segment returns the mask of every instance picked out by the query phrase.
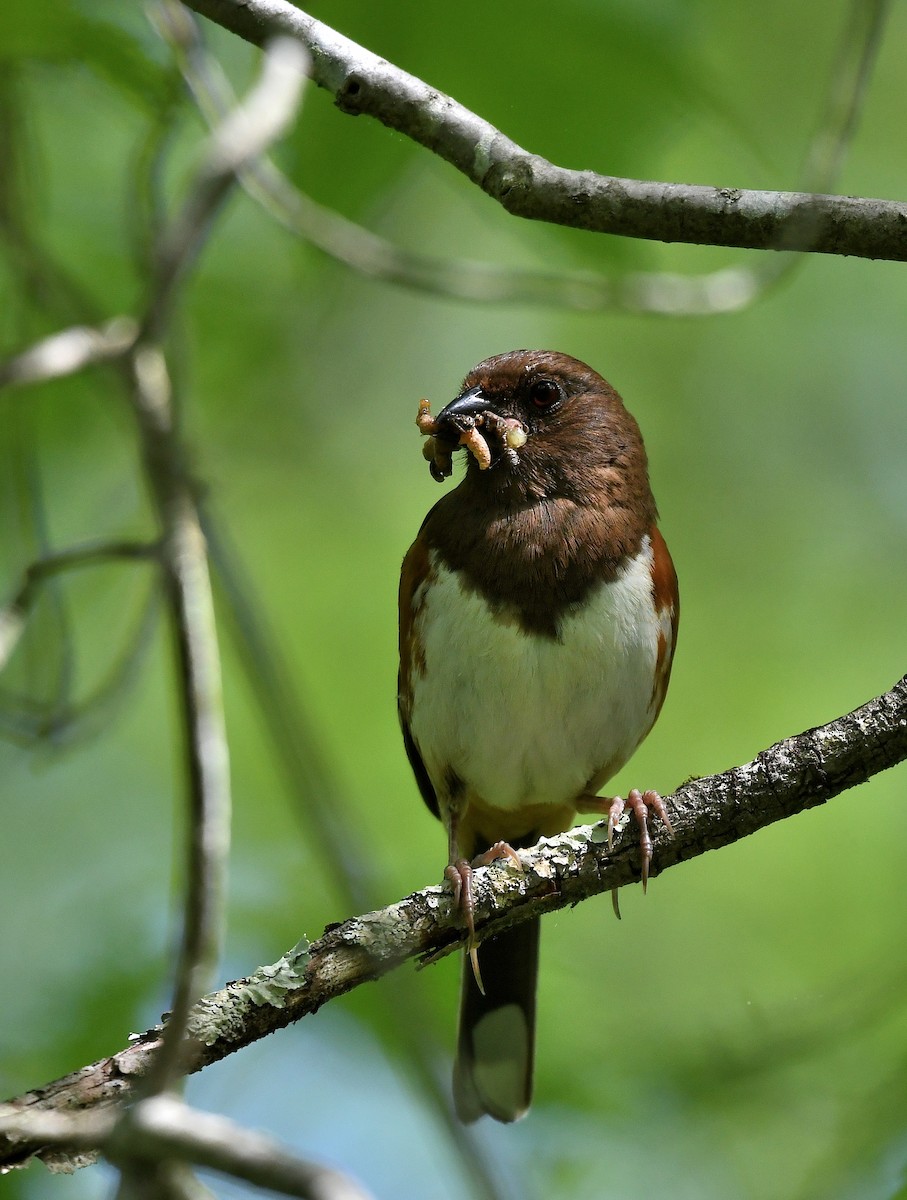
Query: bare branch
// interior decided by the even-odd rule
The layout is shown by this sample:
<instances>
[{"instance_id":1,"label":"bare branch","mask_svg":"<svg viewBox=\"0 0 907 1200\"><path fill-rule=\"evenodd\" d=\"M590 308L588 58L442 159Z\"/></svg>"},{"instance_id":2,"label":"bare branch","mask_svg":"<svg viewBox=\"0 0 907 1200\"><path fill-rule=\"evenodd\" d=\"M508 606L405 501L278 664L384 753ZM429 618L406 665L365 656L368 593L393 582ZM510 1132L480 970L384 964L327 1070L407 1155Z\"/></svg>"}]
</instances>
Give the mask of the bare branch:
<instances>
[{"instance_id":1,"label":"bare branch","mask_svg":"<svg viewBox=\"0 0 907 1200\"><path fill-rule=\"evenodd\" d=\"M811 192L824 191L831 187L843 166L845 155L854 136L883 38L884 28L890 12L891 0L851 0L848 21L831 74L830 86L825 101L825 111L817 132L808 149L802 176L804 186Z\"/></svg>"},{"instance_id":2,"label":"bare branch","mask_svg":"<svg viewBox=\"0 0 907 1200\"><path fill-rule=\"evenodd\" d=\"M343 789L325 759L311 716L280 652L280 644L267 624L252 580L229 538L212 515L208 505L202 505L201 520L209 552L225 636L231 640L248 688L263 718L264 732L273 745L274 755L286 775L296 813L311 844L318 846L330 878L343 903L357 910L379 902L379 878L355 815L352 799Z\"/></svg>"},{"instance_id":3,"label":"bare branch","mask_svg":"<svg viewBox=\"0 0 907 1200\"><path fill-rule=\"evenodd\" d=\"M173 421L169 379L163 354L157 346L139 345L132 358L134 373L134 407L140 430L145 468L161 526L161 551L165 596L175 634L189 792L188 862L182 938L172 1008L172 1028L165 1037L153 1084L157 1088L169 1087L180 1072L181 1044L191 1005L209 986L220 953L230 831L229 761L222 703L219 653L204 539L199 526L191 482L184 473L182 448Z\"/></svg>"},{"instance_id":4,"label":"bare branch","mask_svg":"<svg viewBox=\"0 0 907 1200\"><path fill-rule=\"evenodd\" d=\"M131 561L153 557L159 548L154 544L130 541L112 541L74 547L50 554L29 565L18 589L11 601L0 609L0 672L4 668L21 636L29 613L42 583L51 576L76 568L119 560Z\"/></svg>"},{"instance_id":5,"label":"bare branch","mask_svg":"<svg viewBox=\"0 0 907 1200\"><path fill-rule=\"evenodd\" d=\"M160 338L177 283L194 258L203 241L211 220L235 182L237 173L283 134L298 113L308 60L305 49L294 39L276 36L267 48L259 81L242 103L229 112L211 134L203 162L181 213L163 233L158 250L152 293L142 331L143 338L154 341Z\"/></svg>"},{"instance_id":6,"label":"bare branch","mask_svg":"<svg viewBox=\"0 0 907 1200\"><path fill-rule=\"evenodd\" d=\"M220 664L206 550L191 481L185 469L183 448L174 419L170 382L164 355L158 343L163 334L178 285L200 248L212 219L235 180L237 170L268 147L286 129L298 110L304 80L305 50L292 40L278 38L266 50L259 80L242 103L226 115L211 134L204 158L181 213L161 232L152 291L132 360L134 409L138 421L146 471L161 523L165 588L176 637L189 783L190 823L183 931L171 1015L150 1085L152 1091L171 1087L181 1072L182 1044L191 1005L209 986L222 944L230 825L229 761L221 693Z\"/></svg>"},{"instance_id":7,"label":"bare branch","mask_svg":"<svg viewBox=\"0 0 907 1200\"><path fill-rule=\"evenodd\" d=\"M550 305L581 311L617 310L668 315L711 315L744 309L795 267L799 257L792 255L762 261L755 266L727 268L697 276L665 272L631 272L613 279L588 271L534 271L463 259L449 260L404 249L323 206L296 188L270 160L262 157L243 169L239 178L245 190L287 229L362 275L475 303L521 303ZM876 0L868 6L857 0L831 82L825 116L807 154L806 178L813 189L832 185L853 133L879 45L888 0ZM202 112L212 124L232 102L232 91L217 61L206 55L194 26L187 18L160 22ZM181 6L167 0L166 11L174 17Z\"/></svg>"},{"instance_id":8,"label":"bare branch","mask_svg":"<svg viewBox=\"0 0 907 1200\"><path fill-rule=\"evenodd\" d=\"M154 1158L163 1157L179 1159L222 1172L261 1187L306 1200L370 1200L370 1194L340 1172L299 1158L285 1149L272 1138L246 1129L222 1116L196 1111L169 1097L154 1097L137 1108L133 1121L127 1125L129 1153Z\"/></svg>"},{"instance_id":9,"label":"bare branch","mask_svg":"<svg viewBox=\"0 0 907 1200\"><path fill-rule=\"evenodd\" d=\"M836 720L777 743L746 764L714 776L686 782L667 800L675 834L655 829L652 875L817 805L907 759L907 675L889 691ZM385 908L328 928L315 944L301 943L280 960L200 1000L193 1011L189 1027L198 1047L192 1068L199 1069L315 1011L331 1000L415 957L427 962L458 949L466 938L448 888L436 885ZM605 825L599 823L544 840L521 854L524 872L502 865L476 871L476 927L481 940L522 921L639 881L639 839L626 836L609 852ZM137 1037L132 1045L113 1056L10 1102L16 1109L45 1111L101 1109L128 1100L137 1080L146 1074L162 1036L160 1025ZM0 1137L0 1166L40 1151L40 1140L13 1143Z\"/></svg>"},{"instance_id":10,"label":"bare branch","mask_svg":"<svg viewBox=\"0 0 907 1200\"><path fill-rule=\"evenodd\" d=\"M593 231L654 240L760 249L805 251L901 261L907 260L907 204L884 200L631 180L560 167L520 147L496 128L452 99L281 0L186 0L189 7L256 45L279 33L299 38L311 51L313 80L331 93L344 113L370 115L439 155L514 215Z\"/></svg>"},{"instance_id":11,"label":"bare branch","mask_svg":"<svg viewBox=\"0 0 907 1200\"><path fill-rule=\"evenodd\" d=\"M750 304L777 276L777 263L771 271L735 268L694 276L660 272L634 272L613 280L591 271L537 271L466 259L446 259L403 248L317 202L291 183L273 162L265 157L250 163L238 174L244 190L287 230L361 275L425 292L475 303L515 303L549 305L580 311L618 310L664 314L704 315L738 310ZM163 25L197 102L206 119L213 124L233 101L232 92L217 60L205 53L194 27L186 20ZM790 261L779 264L788 270ZM167 0L168 12L175 6Z\"/></svg>"},{"instance_id":12,"label":"bare branch","mask_svg":"<svg viewBox=\"0 0 907 1200\"><path fill-rule=\"evenodd\" d=\"M20 697L12 700L4 694L0 715L0 736L12 742L26 746L39 742L52 742L54 749L87 741L91 737L110 732L112 723L122 711L125 693L139 676L145 656L150 648L160 609L160 577L155 575L133 628L126 638L122 649L103 678L84 696L62 702L56 697L48 700Z\"/></svg>"},{"instance_id":13,"label":"bare branch","mask_svg":"<svg viewBox=\"0 0 907 1200\"><path fill-rule=\"evenodd\" d=\"M121 1119L115 1112L78 1113L27 1111L0 1105L0 1135L13 1142L18 1139L42 1142L52 1163L64 1165L73 1151L85 1162L101 1150L111 1162L193 1163L302 1200L370 1200L370 1194L340 1172L295 1156L272 1138L247 1130L224 1117L192 1109L172 1096L157 1096L142 1102Z\"/></svg>"},{"instance_id":14,"label":"bare branch","mask_svg":"<svg viewBox=\"0 0 907 1200\"><path fill-rule=\"evenodd\" d=\"M52 379L75 373L91 365L110 361L122 356L130 350L137 336L137 326L130 318L117 317L99 329L86 326L78 326L50 336L0 365L0 387L33 383Z\"/></svg>"}]
</instances>

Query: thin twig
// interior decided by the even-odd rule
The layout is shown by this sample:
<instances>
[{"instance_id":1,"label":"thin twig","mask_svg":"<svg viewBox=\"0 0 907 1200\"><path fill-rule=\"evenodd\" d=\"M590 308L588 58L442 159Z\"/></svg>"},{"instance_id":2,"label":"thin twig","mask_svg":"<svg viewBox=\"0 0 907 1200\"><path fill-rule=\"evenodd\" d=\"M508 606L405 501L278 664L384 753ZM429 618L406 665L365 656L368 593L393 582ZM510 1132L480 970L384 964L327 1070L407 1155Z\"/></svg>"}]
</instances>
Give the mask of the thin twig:
<instances>
[{"instance_id":1,"label":"thin twig","mask_svg":"<svg viewBox=\"0 0 907 1200\"><path fill-rule=\"evenodd\" d=\"M308 58L305 48L293 39L277 36L267 47L259 81L242 103L227 113L211 134L205 156L182 210L162 234L157 252L150 300L142 326L141 339L151 342L159 340L167 320L178 282L191 265L205 238L211 221L236 181L236 175L285 132L299 111Z\"/></svg>"},{"instance_id":2,"label":"thin twig","mask_svg":"<svg viewBox=\"0 0 907 1200\"><path fill-rule=\"evenodd\" d=\"M37 597L40 587L48 578L69 570L115 561L132 561L151 558L157 554L158 546L152 543L122 540L94 543L73 547L46 555L29 565L13 598L0 609L0 672L4 668L17 644L24 629L29 612Z\"/></svg>"},{"instance_id":3,"label":"thin twig","mask_svg":"<svg viewBox=\"0 0 907 1200\"><path fill-rule=\"evenodd\" d=\"M847 24L840 42L837 56L830 73L830 80L818 129L809 146L801 175L803 187L810 192L824 192L832 186L842 170L846 153L854 137L870 82L882 43L886 23L890 14L891 0L851 0Z\"/></svg>"},{"instance_id":4,"label":"thin twig","mask_svg":"<svg viewBox=\"0 0 907 1200\"><path fill-rule=\"evenodd\" d=\"M750 762L720 774L684 783L667 801L674 832L653 830L654 856L652 876L679 863L737 841L765 827L816 806L907 759L907 675L889 691L840 718L775 744ZM193 1011L190 1027L200 1046L193 1068L199 1069L321 1008L327 1002L389 972L408 959L432 961L461 947L466 936L447 886L426 888L387 908L329 927L316 943L300 943L282 959L202 999ZM609 852L606 827L601 823L576 829L521 852L523 872L500 865L476 870L476 925L480 941L518 923L640 880L639 843L632 831ZM124 1102L148 1068L160 1043L163 1028L158 1026L139 1036L124 1051L9 1102L20 1110L97 1109ZM6 1141L0 1136L0 1166L40 1151L40 1141Z\"/></svg>"},{"instance_id":5,"label":"thin twig","mask_svg":"<svg viewBox=\"0 0 907 1200\"><path fill-rule=\"evenodd\" d=\"M47 337L20 354L0 364L0 387L34 383L72 374L91 365L110 361L126 354L135 342L137 331L135 323L128 317L117 317L99 329L87 326L78 326Z\"/></svg>"},{"instance_id":6,"label":"thin twig","mask_svg":"<svg viewBox=\"0 0 907 1200\"><path fill-rule=\"evenodd\" d=\"M219 655L205 548L194 505L193 490L182 468L183 450L173 424L167 370L161 350L144 344L132 356L135 375L134 406L140 429L145 469L161 528L161 555L165 598L175 635L188 783L189 820L183 929L172 1006L172 1029L165 1038L151 1087L157 1090L172 1085L180 1071L181 1043L191 1005L210 985L222 942L230 820L229 764L222 703Z\"/></svg>"},{"instance_id":7,"label":"thin twig","mask_svg":"<svg viewBox=\"0 0 907 1200\"><path fill-rule=\"evenodd\" d=\"M122 711L124 694L139 677L144 657L150 647L160 609L160 578L155 576L134 628L125 640L124 647L105 676L85 695L62 703L56 698L49 702L27 697L10 697L6 691L0 694L0 736L20 745L30 746L37 742L50 743L57 749L78 742L84 744L90 737L109 732L113 722Z\"/></svg>"},{"instance_id":8,"label":"thin twig","mask_svg":"<svg viewBox=\"0 0 907 1200\"><path fill-rule=\"evenodd\" d=\"M285 666L285 657L264 617L259 597L231 542L214 519L208 505L200 508L203 530L208 544L214 581L225 634L232 641L241 670L261 714L278 763L284 771L297 814L312 845L317 845L325 860L331 881L342 902L354 911L378 903L379 885L374 858L364 843L350 797L343 790L325 759L311 716Z\"/></svg>"},{"instance_id":9,"label":"thin twig","mask_svg":"<svg viewBox=\"0 0 907 1200\"><path fill-rule=\"evenodd\" d=\"M563 168L523 149L490 124L452 99L326 26L284 0L186 0L189 7L256 45L280 33L299 38L311 51L313 80L332 94L342 112L369 115L431 150L466 176L513 215L599 232L654 240L782 251L804 251L900 261L907 260L907 204L877 199L691 185L626 179Z\"/></svg>"},{"instance_id":10,"label":"thin twig","mask_svg":"<svg viewBox=\"0 0 907 1200\"><path fill-rule=\"evenodd\" d=\"M28 146L28 134L33 131L32 109L24 71L17 68L16 60L11 57L5 60L0 77L0 239L11 274L4 296L4 320L6 327L15 326L22 341L32 336L32 321L37 317L42 324L49 319L63 325L76 321L100 324L103 312L90 293L47 247L36 230L44 225L39 214L41 206L34 202L35 188L42 173L38 164L44 158Z\"/></svg>"}]
</instances>

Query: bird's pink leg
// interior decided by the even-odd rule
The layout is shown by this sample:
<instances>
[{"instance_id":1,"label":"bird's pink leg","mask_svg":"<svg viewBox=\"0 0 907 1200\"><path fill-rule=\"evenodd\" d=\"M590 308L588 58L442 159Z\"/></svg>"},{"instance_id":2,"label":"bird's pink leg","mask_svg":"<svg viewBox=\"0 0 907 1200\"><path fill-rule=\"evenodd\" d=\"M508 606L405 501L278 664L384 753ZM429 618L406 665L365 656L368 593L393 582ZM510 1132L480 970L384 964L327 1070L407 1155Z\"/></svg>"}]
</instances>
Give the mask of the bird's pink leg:
<instances>
[{"instance_id":1,"label":"bird's pink leg","mask_svg":"<svg viewBox=\"0 0 907 1200\"><path fill-rule=\"evenodd\" d=\"M459 856L455 830L457 821L451 813L449 834L450 846L450 862L445 871L445 876L452 884L454 904L462 912L468 933L467 950L476 983L481 993L485 994L478 961L474 919L475 904L472 885L473 872L474 868L488 865L502 858L509 858L523 871L522 863L516 851L506 842L500 840L470 862Z\"/></svg>"},{"instance_id":2,"label":"bird's pink leg","mask_svg":"<svg viewBox=\"0 0 907 1200\"><path fill-rule=\"evenodd\" d=\"M468 933L467 950L475 979L480 992L485 995L478 962L474 920L474 898L472 888L472 880L473 872L471 864L463 858L458 858L447 866L444 876L452 883L454 907L460 909L463 915Z\"/></svg>"}]
</instances>

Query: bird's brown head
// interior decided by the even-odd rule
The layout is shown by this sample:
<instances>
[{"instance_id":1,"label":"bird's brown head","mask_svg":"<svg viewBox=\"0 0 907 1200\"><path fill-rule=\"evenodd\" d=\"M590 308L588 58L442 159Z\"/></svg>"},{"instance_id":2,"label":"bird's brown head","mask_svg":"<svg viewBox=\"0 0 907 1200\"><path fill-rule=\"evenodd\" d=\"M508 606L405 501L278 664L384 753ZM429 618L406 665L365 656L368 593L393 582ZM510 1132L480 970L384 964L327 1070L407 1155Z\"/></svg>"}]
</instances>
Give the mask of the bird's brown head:
<instances>
[{"instance_id":1,"label":"bird's brown head","mask_svg":"<svg viewBox=\"0 0 907 1200\"><path fill-rule=\"evenodd\" d=\"M518 350L488 358L472 369L464 380L460 394L434 418L434 434L441 444L452 447L462 440L463 430L477 424L490 453L484 462L475 454L466 455L468 484L503 498L530 500L562 498L582 502L601 492L618 504L629 501L655 512L648 483L646 456L638 426L611 385L589 366L567 355L552 351Z\"/></svg>"}]
</instances>

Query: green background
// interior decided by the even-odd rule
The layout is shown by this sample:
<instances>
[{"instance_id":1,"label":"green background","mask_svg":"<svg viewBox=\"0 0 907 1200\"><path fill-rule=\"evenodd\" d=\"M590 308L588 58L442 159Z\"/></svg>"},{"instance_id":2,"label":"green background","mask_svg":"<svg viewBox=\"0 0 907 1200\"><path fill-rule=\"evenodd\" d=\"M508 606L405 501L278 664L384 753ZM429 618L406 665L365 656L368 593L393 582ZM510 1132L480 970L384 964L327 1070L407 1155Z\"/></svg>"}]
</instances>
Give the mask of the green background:
<instances>
[{"instance_id":1,"label":"green background","mask_svg":"<svg viewBox=\"0 0 907 1200\"><path fill-rule=\"evenodd\" d=\"M681 579L683 614L672 688L656 730L612 786L661 788L745 761L777 739L837 716L891 685L904 671L907 524L906 277L903 265L816 256L745 312L714 318L666 318L466 304L361 279L284 232L243 195L232 198L182 295L170 346L196 472L207 484L209 509L250 576L329 778L352 823L345 844L364 848L374 906L441 879L445 837L419 800L399 739L394 702L397 568L426 510L441 494L423 463L413 419L420 396L441 407L473 362L516 346L556 348L586 360L613 381L644 429L663 528ZM477 1147L506 1197L891 1197L907 1195L907 1029L902 864L907 828L902 767L803 815L622 894L620 925L603 898L545 919L535 1108L519 1126L478 1128ZM28 736L62 701L92 694L132 642L151 579L145 566L87 569L47 589L5 678L0 766L0 1092L12 1096L120 1048L167 1006L181 859L178 743L169 642L159 623L126 687L80 721L76 736ZM795 189L849 19L845 3L589 0L453 5L338 0L313 5L314 15L474 109L520 143L560 164L632 177L760 188ZM196 159L204 128L179 93L169 55L136 5L17 3L0 33L6 134L0 281L0 352L5 357L56 328L140 310L147 287L147 147L170 128L157 187L172 212ZM401 1049L416 1028L445 1089L454 1034L458 965L451 959L425 972L403 970L204 1073L189 1097L355 1173L379 1196L432 1200L473 1194L467 1171ZM278 160L310 195L414 251L548 269L705 271L763 261L756 253L622 241L513 220L432 155L367 118L349 119L313 86ZM0 584L5 597L40 548L151 531L128 404L112 369L0 396ZM267 732L279 715L255 706L230 639L223 637L236 811L225 979L243 974L351 912L300 798L288 785ZM907 7L895 5L838 191L868 196L907 197L904 126ZM110 1194L106 1168L53 1178L39 1165L3 1184L9 1196L94 1197ZM254 79L258 52L206 24L205 35L240 91ZM224 1197L243 1189L211 1180Z\"/></svg>"}]
</instances>

